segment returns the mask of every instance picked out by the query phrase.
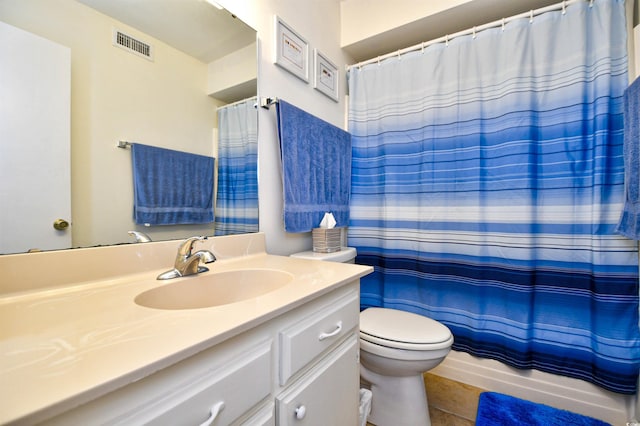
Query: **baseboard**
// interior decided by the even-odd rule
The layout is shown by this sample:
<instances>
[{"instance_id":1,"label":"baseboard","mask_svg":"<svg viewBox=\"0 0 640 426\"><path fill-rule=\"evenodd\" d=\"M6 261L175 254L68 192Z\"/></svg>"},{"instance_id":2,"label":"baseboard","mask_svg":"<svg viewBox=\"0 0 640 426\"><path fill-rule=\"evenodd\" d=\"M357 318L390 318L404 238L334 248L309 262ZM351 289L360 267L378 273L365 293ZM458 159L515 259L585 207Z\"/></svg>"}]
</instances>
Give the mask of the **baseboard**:
<instances>
[{"instance_id":1,"label":"baseboard","mask_svg":"<svg viewBox=\"0 0 640 426\"><path fill-rule=\"evenodd\" d=\"M590 383L583 381L532 370L519 370L493 360L476 358L462 352L452 351L440 365L429 372L436 375L490 391L498 392L563 409L600 419L615 425L625 425L632 416L633 412L632 408L635 403L635 397L613 393L602 389Z\"/></svg>"}]
</instances>

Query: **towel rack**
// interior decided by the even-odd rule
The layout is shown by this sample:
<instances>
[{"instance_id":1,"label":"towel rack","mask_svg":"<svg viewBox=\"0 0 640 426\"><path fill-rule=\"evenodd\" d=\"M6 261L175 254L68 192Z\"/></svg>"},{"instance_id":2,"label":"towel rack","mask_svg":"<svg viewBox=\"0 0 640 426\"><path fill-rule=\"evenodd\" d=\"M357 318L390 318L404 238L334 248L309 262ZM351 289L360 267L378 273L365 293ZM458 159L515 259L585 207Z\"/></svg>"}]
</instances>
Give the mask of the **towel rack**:
<instances>
[{"instance_id":1,"label":"towel rack","mask_svg":"<svg viewBox=\"0 0 640 426\"><path fill-rule=\"evenodd\" d=\"M260 100L260 106L263 108L268 109L273 105L279 102L277 97L261 97Z\"/></svg>"}]
</instances>

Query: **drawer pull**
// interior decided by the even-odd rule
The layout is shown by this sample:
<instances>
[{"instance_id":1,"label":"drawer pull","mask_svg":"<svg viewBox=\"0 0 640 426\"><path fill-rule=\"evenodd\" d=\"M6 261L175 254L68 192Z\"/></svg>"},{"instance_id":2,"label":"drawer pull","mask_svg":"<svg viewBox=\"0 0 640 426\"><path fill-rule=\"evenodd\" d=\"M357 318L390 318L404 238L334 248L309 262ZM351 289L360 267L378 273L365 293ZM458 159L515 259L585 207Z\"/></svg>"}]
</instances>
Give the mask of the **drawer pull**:
<instances>
[{"instance_id":1,"label":"drawer pull","mask_svg":"<svg viewBox=\"0 0 640 426\"><path fill-rule=\"evenodd\" d=\"M202 426L209 426L215 421L217 417L220 412L224 407L224 403L225 402L221 401L213 405L210 410L210 415L207 420L199 425Z\"/></svg>"},{"instance_id":2,"label":"drawer pull","mask_svg":"<svg viewBox=\"0 0 640 426\"><path fill-rule=\"evenodd\" d=\"M296 418L296 419L301 420L305 417L306 413L306 407L303 405L302 405L294 410Z\"/></svg>"},{"instance_id":3,"label":"drawer pull","mask_svg":"<svg viewBox=\"0 0 640 426\"><path fill-rule=\"evenodd\" d=\"M318 338L321 341L331 337L333 337L337 335L341 332L342 328L342 321L339 321L336 325L336 327L334 331L327 333L321 333Z\"/></svg>"}]
</instances>

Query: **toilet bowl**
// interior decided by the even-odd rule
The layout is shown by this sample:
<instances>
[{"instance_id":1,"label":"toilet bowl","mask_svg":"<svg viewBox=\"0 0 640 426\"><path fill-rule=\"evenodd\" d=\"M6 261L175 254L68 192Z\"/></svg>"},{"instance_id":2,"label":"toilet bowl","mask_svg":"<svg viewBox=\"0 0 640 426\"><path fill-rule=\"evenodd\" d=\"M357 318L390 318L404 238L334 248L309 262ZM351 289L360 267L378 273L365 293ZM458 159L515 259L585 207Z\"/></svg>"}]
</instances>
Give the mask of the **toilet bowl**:
<instances>
[{"instance_id":1,"label":"toilet bowl","mask_svg":"<svg viewBox=\"0 0 640 426\"><path fill-rule=\"evenodd\" d=\"M417 426L430 425L426 392L424 385L423 373L440 364L449 352L453 341L453 336L448 328L435 320L409 312L385 308L368 308L360 313L360 345L361 379L372 391L372 409L368 421L377 426Z\"/></svg>"}]
</instances>

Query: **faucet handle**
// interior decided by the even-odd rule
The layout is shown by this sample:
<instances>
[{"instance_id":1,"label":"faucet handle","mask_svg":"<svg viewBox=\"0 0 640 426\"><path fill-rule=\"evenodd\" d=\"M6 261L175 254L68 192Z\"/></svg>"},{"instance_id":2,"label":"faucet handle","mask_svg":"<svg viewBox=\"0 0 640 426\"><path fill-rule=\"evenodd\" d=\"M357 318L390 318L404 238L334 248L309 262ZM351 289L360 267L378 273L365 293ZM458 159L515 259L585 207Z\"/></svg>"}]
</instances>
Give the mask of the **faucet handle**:
<instances>
[{"instance_id":1,"label":"faucet handle","mask_svg":"<svg viewBox=\"0 0 640 426\"><path fill-rule=\"evenodd\" d=\"M194 244L197 241L202 241L207 239L207 237L205 236L196 236L188 238L187 239L183 241L179 247L178 251L178 255L181 256L187 256L187 257L191 256L191 252Z\"/></svg>"}]
</instances>

